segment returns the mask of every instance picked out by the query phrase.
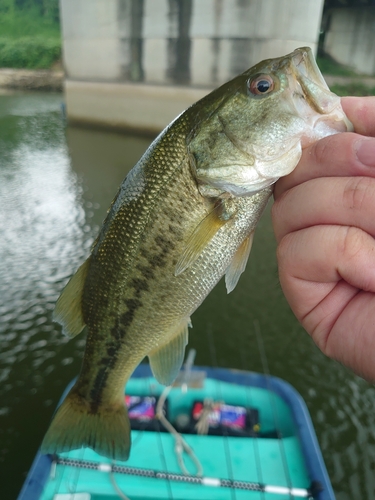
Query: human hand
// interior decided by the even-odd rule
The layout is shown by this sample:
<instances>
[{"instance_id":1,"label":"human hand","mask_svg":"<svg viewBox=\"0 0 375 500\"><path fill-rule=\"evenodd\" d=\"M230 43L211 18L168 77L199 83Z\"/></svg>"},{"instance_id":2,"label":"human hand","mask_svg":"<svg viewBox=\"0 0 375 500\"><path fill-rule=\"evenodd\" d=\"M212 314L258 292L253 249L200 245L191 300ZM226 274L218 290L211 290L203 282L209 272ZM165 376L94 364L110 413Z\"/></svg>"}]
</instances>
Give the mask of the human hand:
<instances>
[{"instance_id":1,"label":"human hand","mask_svg":"<svg viewBox=\"0 0 375 500\"><path fill-rule=\"evenodd\" d=\"M375 97L360 98L350 97L342 99L343 108L354 127L356 133L342 133L325 138L305 149L296 171L276 182L274 194L275 200L272 212L273 223L278 246L277 253L280 282L285 295L295 315L320 348L326 355L339 361L369 380L375 380L375 137Z\"/></svg>"}]
</instances>

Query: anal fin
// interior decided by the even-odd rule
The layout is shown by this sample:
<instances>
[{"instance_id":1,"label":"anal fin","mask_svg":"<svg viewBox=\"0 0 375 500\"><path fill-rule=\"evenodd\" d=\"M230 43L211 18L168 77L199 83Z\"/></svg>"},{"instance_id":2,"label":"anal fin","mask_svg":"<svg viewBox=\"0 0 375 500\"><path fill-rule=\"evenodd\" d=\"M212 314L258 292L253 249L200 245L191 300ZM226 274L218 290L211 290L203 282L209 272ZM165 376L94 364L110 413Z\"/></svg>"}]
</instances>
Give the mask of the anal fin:
<instances>
[{"instance_id":1,"label":"anal fin","mask_svg":"<svg viewBox=\"0 0 375 500\"><path fill-rule=\"evenodd\" d=\"M176 330L176 331L171 340L156 350L148 354L150 364L153 374L160 384L171 385L177 376L181 368L184 359L185 349L188 342L188 328L191 324L190 319L183 321Z\"/></svg>"},{"instance_id":2,"label":"anal fin","mask_svg":"<svg viewBox=\"0 0 375 500\"><path fill-rule=\"evenodd\" d=\"M229 293L234 290L242 273L244 272L250 253L253 241L254 235L254 231L252 231L248 237L242 243L237 250L231 262L226 271L225 280L227 291Z\"/></svg>"},{"instance_id":3,"label":"anal fin","mask_svg":"<svg viewBox=\"0 0 375 500\"><path fill-rule=\"evenodd\" d=\"M82 314L81 303L82 293L88 270L90 260L88 258L78 269L64 288L56 304L52 318L63 326L63 333L72 338L79 334L83 330L85 323Z\"/></svg>"}]
</instances>

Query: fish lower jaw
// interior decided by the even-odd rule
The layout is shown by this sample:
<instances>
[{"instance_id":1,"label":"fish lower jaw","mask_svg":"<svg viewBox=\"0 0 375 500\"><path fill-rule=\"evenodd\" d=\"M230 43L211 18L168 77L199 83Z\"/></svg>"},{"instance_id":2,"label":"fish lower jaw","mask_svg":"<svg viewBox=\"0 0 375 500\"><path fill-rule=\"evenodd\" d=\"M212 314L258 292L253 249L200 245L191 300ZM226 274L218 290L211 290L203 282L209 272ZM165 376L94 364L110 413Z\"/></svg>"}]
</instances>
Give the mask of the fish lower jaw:
<instances>
[{"instance_id":1,"label":"fish lower jaw","mask_svg":"<svg viewBox=\"0 0 375 500\"><path fill-rule=\"evenodd\" d=\"M309 133L302 136L301 141L303 148L325 137L339 133L346 132L351 132L355 130L350 120L346 116L341 108L335 110L336 112L325 115L319 115L311 125L311 128Z\"/></svg>"}]
</instances>

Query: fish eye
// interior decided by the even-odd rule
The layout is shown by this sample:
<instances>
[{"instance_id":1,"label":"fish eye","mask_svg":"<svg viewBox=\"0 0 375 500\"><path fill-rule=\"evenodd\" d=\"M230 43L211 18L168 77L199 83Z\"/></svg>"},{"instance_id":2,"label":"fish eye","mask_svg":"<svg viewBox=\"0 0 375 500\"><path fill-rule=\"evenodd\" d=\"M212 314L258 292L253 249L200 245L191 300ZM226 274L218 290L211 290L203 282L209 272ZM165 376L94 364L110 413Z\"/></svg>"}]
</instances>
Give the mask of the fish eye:
<instances>
[{"instance_id":1,"label":"fish eye","mask_svg":"<svg viewBox=\"0 0 375 500\"><path fill-rule=\"evenodd\" d=\"M248 89L251 94L255 96L261 96L270 93L274 88L274 82L273 78L269 75L263 74L265 75L258 75L247 82Z\"/></svg>"}]
</instances>

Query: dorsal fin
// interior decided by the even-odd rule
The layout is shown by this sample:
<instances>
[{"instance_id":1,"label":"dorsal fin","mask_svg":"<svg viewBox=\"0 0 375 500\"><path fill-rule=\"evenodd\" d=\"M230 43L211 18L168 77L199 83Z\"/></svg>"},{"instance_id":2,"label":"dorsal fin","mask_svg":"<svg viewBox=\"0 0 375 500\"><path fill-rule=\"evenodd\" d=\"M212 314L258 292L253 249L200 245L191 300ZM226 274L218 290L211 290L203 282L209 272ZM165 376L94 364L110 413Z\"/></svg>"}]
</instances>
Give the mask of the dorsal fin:
<instances>
[{"instance_id":1,"label":"dorsal fin","mask_svg":"<svg viewBox=\"0 0 375 500\"><path fill-rule=\"evenodd\" d=\"M250 253L252 245L254 234L253 230L248 237L242 243L237 250L231 262L226 271L225 280L227 291L229 293L234 290L242 273L244 272Z\"/></svg>"},{"instance_id":2,"label":"dorsal fin","mask_svg":"<svg viewBox=\"0 0 375 500\"><path fill-rule=\"evenodd\" d=\"M67 284L61 294L56 304L53 315L54 320L62 325L64 334L72 338L79 334L83 330L85 323L82 314L81 302L84 284L85 282L88 270L90 259L87 259L78 269Z\"/></svg>"}]
</instances>

